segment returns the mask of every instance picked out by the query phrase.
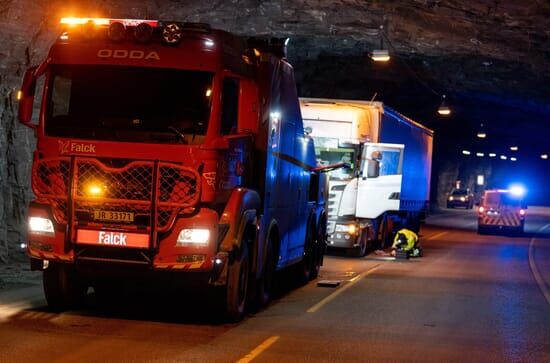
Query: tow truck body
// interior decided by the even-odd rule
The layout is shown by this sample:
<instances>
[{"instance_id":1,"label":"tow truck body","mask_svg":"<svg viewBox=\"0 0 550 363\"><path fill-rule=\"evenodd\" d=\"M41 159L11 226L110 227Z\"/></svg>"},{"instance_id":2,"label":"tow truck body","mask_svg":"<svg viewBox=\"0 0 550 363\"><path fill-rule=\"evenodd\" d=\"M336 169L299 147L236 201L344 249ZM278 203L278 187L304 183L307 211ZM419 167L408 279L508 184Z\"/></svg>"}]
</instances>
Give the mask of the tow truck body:
<instances>
[{"instance_id":1,"label":"tow truck body","mask_svg":"<svg viewBox=\"0 0 550 363\"><path fill-rule=\"evenodd\" d=\"M379 102L329 99L302 99L301 104L304 125L315 141L317 160L321 165L338 161L349 163L351 168L333 171L330 175L328 201L328 229L327 243L329 247L349 249L354 255L363 256L369 244L375 242L381 245L391 243L393 232L402 227L417 231L429 202L432 147L433 132L420 124L404 116Z\"/></svg>"},{"instance_id":2,"label":"tow truck body","mask_svg":"<svg viewBox=\"0 0 550 363\"><path fill-rule=\"evenodd\" d=\"M284 44L278 40L245 39L203 24L125 19L68 18L62 20L65 28L42 64L27 71L20 96L19 120L36 131L37 141L33 164L32 187L36 197L29 207L28 253L33 269L44 269L44 289L49 305L58 308L66 308L79 299L84 286L100 287L107 281L117 279L136 282L142 276L163 276L169 273L172 281L194 284L215 291L226 315L235 319L242 318L248 299L265 304L269 298L272 277L275 270L297 265L298 276L305 281L316 276L322 261L322 240L326 229L323 194L323 176L316 171L313 140L304 133L292 67L284 58ZM37 80L43 76L45 83L38 122L31 122Z\"/></svg>"}]
</instances>

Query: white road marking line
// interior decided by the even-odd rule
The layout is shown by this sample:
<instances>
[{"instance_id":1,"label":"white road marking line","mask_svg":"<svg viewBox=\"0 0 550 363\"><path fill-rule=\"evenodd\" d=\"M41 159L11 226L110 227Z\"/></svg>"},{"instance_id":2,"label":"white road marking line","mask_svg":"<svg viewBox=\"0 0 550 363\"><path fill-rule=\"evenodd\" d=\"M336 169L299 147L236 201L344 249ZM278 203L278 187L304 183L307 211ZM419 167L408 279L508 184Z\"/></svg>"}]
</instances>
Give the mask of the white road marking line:
<instances>
[{"instance_id":1,"label":"white road marking line","mask_svg":"<svg viewBox=\"0 0 550 363\"><path fill-rule=\"evenodd\" d=\"M307 310L308 313L313 313L319 310L325 305L334 299L339 295L351 287L357 282L363 278L376 270L382 264L379 264L365 271L351 279L350 279L348 283L339 288L319 302L317 303Z\"/></svg>"},{"instance_id":2,"label":"white road marking line","mask_svg":"<svg viewBox=\"0 0 550 363\"><path fill-rule=\"evenodd\" d=\"M426 240L432 240L443 236L449 233L449 231L445 231L438 233L427 238Z\"/></svg>"},{"instance_id":3,"label":"white road marking line","mask_svg":"<svg viewBox=\"0 0 550 363\"><path fill-rule=\"evenodd\" d=\"M250 362L266 350L277 341L280 337L278 336L271 336L265 340L259 345L242 358L237 361L237 363L246 363Z\"/></svg>"},{"instance_id":4,"label":"white road marking line","mask_svg":"<svg viewBox=\"0 0 550 363\"><path fill-rule=\"evenodd\" d=\"M546 285L536 265L534 257L534 245L537 237L532 237L530 241L528 253L529 259L529 265L532 273L538 285L540 290L544 296L548 304L550 304L550 289ZM542 232L545 229L550 226L550 223L541 228L538 232Z\"/></svg>"}]
</instances>

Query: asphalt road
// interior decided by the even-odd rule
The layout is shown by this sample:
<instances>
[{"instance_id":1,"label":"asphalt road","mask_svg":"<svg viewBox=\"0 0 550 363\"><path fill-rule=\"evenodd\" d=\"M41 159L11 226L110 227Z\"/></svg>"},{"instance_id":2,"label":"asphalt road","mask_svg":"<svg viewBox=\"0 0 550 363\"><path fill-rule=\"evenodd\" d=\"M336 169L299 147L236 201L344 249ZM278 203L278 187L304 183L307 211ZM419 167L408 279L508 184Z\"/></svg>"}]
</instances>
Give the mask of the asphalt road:
<instances>
[{"instance_id":1,"label":"asphalt road","mask_svg":"<svg viewBox=\"0 0 550 363\"><path fill-rule=\"evenodd\" d=\"M474 211L449 210L430 217L420 233L426 257L404 262L388 261L371 255L361 259L338 256L327 256L320 278L342 281L338 288L318 287L315 281L303 287L286 290L263 311L251 315L239 324L222 324L211 319L201 306L193 303L194 296L156 296L138 294L104 303L97 302L91 292L85 309L58 314L48 312L39 286L0 292L0 362L57 361L61 362L106 361L150 361L209 362L288 362L445 361L468 362L475 361L550 362L550 212L532 207L528 212L525 236L519 237L497 236L480 236L475 233L476 216Z\"/></svg>"}]
</instances>

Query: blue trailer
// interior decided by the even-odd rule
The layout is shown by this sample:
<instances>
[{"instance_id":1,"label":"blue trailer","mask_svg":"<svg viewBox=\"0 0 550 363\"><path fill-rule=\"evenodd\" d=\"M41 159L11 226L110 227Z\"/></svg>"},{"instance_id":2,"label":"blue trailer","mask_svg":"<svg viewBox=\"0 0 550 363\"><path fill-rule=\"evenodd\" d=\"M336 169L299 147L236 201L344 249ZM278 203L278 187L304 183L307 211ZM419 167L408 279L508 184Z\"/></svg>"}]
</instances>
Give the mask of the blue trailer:
<instances>
[{"instance_id":1,"label":"blue trailer","mask_svg":"<svg viewBox=\"0 0 550 363\"><path fill-rule=\"evenodd\" d=\"M417 231L429 203L433 131L379 102L324 99L301 99L301 107L304 125L314 139L318 164L322 165L343 162L350 163L350 168L331 172L329 184L327 246L349 249L354 255L363 256L369 244L375 243L383 246L390 242L396 230L404 227Z\"/></svg>"}]
</instances>

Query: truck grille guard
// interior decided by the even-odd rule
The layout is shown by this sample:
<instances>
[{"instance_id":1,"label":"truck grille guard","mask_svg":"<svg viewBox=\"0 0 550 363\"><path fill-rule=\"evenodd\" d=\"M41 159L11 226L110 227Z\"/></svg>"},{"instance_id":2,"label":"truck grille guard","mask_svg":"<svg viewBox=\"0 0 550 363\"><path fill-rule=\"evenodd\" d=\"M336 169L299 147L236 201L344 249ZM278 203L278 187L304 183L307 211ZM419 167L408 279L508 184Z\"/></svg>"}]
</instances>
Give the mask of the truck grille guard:
<instances>
[{"instance_id":1,"label":"truck grille guard","mask_svg":"<svg viewBox=\"0 0 550 363\"><path fill-rule=\"evenodd\" d=\"M50 204L56 223L68 225L70 232L74 232L74 225L90 225L100 227L109 227L118 229L147 231L152 234L169 230L177 215L197 204L200 197L200 176L196 170L178 164L159 161L131 161L121 167L110 167L95 158L74 157L60 157L35 160L33 167L33 191L39 201ZM134 222L95 221L93 217L95 210L134 213ZM93 186L100 195L94 196L89 191Z\"/></svg>"}]
</instances>

